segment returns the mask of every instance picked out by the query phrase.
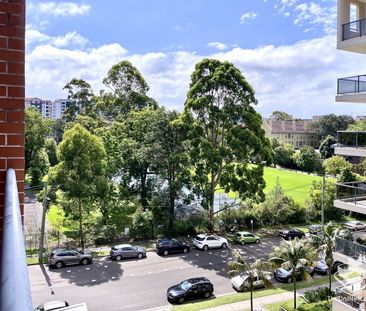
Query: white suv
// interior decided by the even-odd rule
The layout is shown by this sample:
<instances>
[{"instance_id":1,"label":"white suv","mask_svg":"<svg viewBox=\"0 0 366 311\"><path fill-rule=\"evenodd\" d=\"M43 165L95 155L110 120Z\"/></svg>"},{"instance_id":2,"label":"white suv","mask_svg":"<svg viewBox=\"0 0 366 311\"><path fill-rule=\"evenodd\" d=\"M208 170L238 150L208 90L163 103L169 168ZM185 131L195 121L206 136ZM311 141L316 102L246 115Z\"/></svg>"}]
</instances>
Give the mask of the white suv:
<instances>
[{"instance_id":1,"label":"white suv","mask_svg":"<svg viewBox=\"0 0 366 311\"><path fill-rule=\"evenodd\" d=\"M211 248L223 248L223 249L227 248L228 244L228 243L227 239L213 234L199 234L192 241L196 248L205 250L206 251Z\"/></svg>"}]
</instances>

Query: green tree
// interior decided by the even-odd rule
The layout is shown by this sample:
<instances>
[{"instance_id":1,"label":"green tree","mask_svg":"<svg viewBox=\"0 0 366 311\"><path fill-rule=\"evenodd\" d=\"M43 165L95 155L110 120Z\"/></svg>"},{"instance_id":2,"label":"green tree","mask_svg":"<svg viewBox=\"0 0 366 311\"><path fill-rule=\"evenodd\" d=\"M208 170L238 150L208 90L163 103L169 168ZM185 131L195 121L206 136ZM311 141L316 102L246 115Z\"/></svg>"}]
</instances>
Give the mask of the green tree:
<instances>
[{"instance_id":1,"label":"green tree","mask_svg":"<svg viewBox=\"0 0 366 311\"><path fill-rule=\"evenodd\" d=\"M166 111L163 110L161 114L161 123L157 139L159 139L160 147L156 159L156 167L160 177L167 182L169 202L169 228L172 232L173 227L175 203L184 186L188 186L190 178L189 163L187 147L185 143L185 135L184 128L180 127L179 123L175 122L179 113Z\"/></svg>"},{"instance_id":2,"label":"green tree","mask_svg":"<svg viewBox=\"0 0 366 311\"><path fill-rule=\"evenodd\" d=\"M278 111L273 111L270 117L271 118L276 119L274 120L279 120L283 121L288 120L293 120L293 116L285 112L281 111L280 111L276 110Z\"/></svg>"},{"instance_id":3,"label":"green tree","mask_svg":"<svg viewBox=\"0 0 366 311\"><path fill-rule=\"evenodd\" d=\"M331 147L332 145L337 143L337 142L336 138L330 135L328 135L321 143L319 148L319 152L320 154L323 159L330 158L334 153L334 149Z\"/></svg>"},{"instance_id":4,"label":"green tree","mask_svg":"<svg viewBox=\"0 0 366 311\"><path fill-rule=\"evenodd\" d=\"M66 212L75 215L79 222L79 229L80 245L84 250L85 244L85 238L83 228L83 216L89 214L97 199L105 195L108 187L105 171L106 167L105 156L106 156L104 146L99 138L91 134L84 128L77 124L71 129L65 132L63 140L58 148L58 158L60 162L50 170L49 176L51 184L55 185L62 191L65 198L71 201L71 205Z\"/></svg>"},{"instance_id":5,"label":"green tree","mask_svg":"<svg viewBox=\"0 0 366 311\"><path fill-rule=\"evenodd\" d=\"M317 153L313 147L307 145L303 147L302 147L299 152L294 154L294 160L296 164L301 170L311 172L318 171L321 167L320 159L320 155Z\"/></svg>"},{"instance_id":6,"label":"green tree","mask_svg":"<svg viewBox=\"0 0 366 311\"><path fill-rule=\"evenodd\" d=\"M58 163L57 156L57 147L55 139L51 138L47 138L45 142L45 148L48 158L50 166L53 166L57 164Z\"/></svg>"},{"instance_id":7,"label":"green tree","mask_svg":"<svg viewBox=\"0 0 366 311\"><path fill-rule=\"evenodd\" d=\"M45 140L49 132L48 124L43 118L41 114L35 107L30 107L25 110L25 172L27 173L32 164L37 166L37 162L33 160L38 151L45 147Z\"/></svg>"},{"instance_id":8,"label":"green tree","mask_svg":"<svg viewBox=\"0 0 366 311\"><path fill-rule=\"evenodd\" d=\"M205 59L197 64L191 78L190 88L187 95L182 120L187 129L190 146L190 160L192 168L192 181L195 193L201 198L201 203L209 211L211 222L213 217L214 194L217 188L222 187L227 193L231 190L236 191L242 199L248 196L263 196L264 181L263 176L263 162L270 163L272 160L269 140L265 138L264 132L261 127L262 119L252 106L257 102L254 96L254 91L236 67L228 62L222 62L212 59ZM248 165L253 162L259 165Z\"/></svg>"},{"instance_id":9,"label":"green tree","mask_svg":"<svg viewBox=\"0 0 366 311\"><path fill-rule=\"evenodd\" d=\"M291 271L291 278L293 283L294 299L294 308L296 311L296 287L297 271L300 271L304 280L312 279L307 269L313 265L313 261L318 257L314 248L310 246L310 244L296 238L291 241L282 241L280 245L274 249L270 256L269 262L271 262L274 266L278 267L282 267Z\"/></svg>"},{"instance_id":10,"label":"green tree","mask_svg":"<svg viewBox=\"0 0 366 311\"><path fill-rule=\"evenodd\" d=\"M51 230L51 235L55 236L57 240L57 245L60 245L60 241L65 229L65 221L66 219L64 210L60 206L56 205L51 205L47 213L47 218L48 224L49 224L52 231Z\"/></svg>"},{"instance_id":11,"label":"green tree","mask_svg":"<svg viewBox=\"0 0 366 311\"><path fill-rule=\"evenodd\" d=\"M308 218L312 219L321 220L322 198L322 181L313 181L312 185L309 192L309 197L307 201L306 200L306 204L308 211ZM343 218L344 214L343 210L338 208L334 208L335 190L335 184L326 180L325 184L324 199L324 217L326 221L335 220L340 220Z\"/></svg>"},{"instance_id":12,"label":"green tree","mask_svg":"<svg viewBox=\"0 0 366 311\"><path fill-rule=\"evenodd\" d=\"M142 75L129 61L121 61L121 62L112 66L103 82L112 92L101 92L98 102L98 108L106 119L113 120L120 116L120 118L124 118L130 111L135 111L142 110L149 107L157 108L156 102L151 98L147 96L147 94L149 87Z\"/></svg>"},{"instance_id":13,"label":"green tree","mask_svg":"<svg viewBox=\"0 0 366 311\"><path fill-rule=\"evenodd\" d=\"M358 120L353 123L349 124L347 128L348 131L366 131L366 120Z\"/></svg>"},{"instance_id":14,"label":"green tree","mask_svg":"<svg viewBox=\"0 0 366 311\"><path fill-rule=\"evenodd\" d=\"M270 288L272 285L270 279L270 274L268 275L265 270L269 268L269 263L264 262L260 259L255 261L254 263L250 263L246 261L239 251L235 251L234 260L229 262L228 265L230 271L228 272L229 276L234 276L239 275L243 273L247 273L248 289L250 292L251 311L254 311L253 304L253 292L255 288L254 283L257 279L261 280L266 288Z\"/></svg>"},{"instance_id":15,"label":"green tree","mask_svg":"<svg viewBox=\"0 0 366 311\"><path fill-rule=\"evenodd\" d=\"M31 161L29 171L28 169L31 179L31 185L33 186L37 186L41 184L42 183L42 179L47 173L50 165L47 153L45 149L46 148L43 148L37 151L36 151Z\"/></svg>"},{"instance_id":16,"label":"green tree","mask_svg":"<svg viewBox=\"0 0 366 311\"><path fill-rule=\"evenodd\" d=\"M164 122L164 113L162 109L149 109L138 111L132 111L126 117L124 122L117 122L103 134L104 143L107 149L108 167L108 171L111 178L120 178L122 188L127 189L126 195L131 194L138 194L143 208L146 209L149 205L148 201L151 197L151 191L153 186L154 178L149 178L156 176L156 165L158 157L161 151L161 132Z\"/></svg>"},{"instance_id":17,"label":"green tree","mask_svg":"<svg viewBox=\"0 0 366 311\"><path fill-rule=\"evenodd\" d=\"M332 157L325 160L324 159L323 166L324 168L326 173L329 174L334 175L335 178L338 174L340 174L345 170L349 170L352 168L352 164L350 163L344 158L340 156L332 156Z\"/></svg>"},{"instance_id":18,"label":"green tree","mask_svg":"<svg viewBox=\"0 0 366 311\"><path fill-rule=\"evenodd\" d=\"M283 143L273 149L274 156L274 163L284 167L290 168L294 168L295 166L294 160L293 157L295 153L295 151L292 145L290 144L283 144Z\"/></svg>"},{"instance_id":19,"label":"green tree","mask_svg":"<svg viewBox=\"0 0 366 311\"><path fill-rule=\"evenodd\" d=\"M339 130L346 130L351 123L352 125L355 121L352 116L346 115L340 115L338 116L334 114L329 114L323 116L312 124L312 128L316 131L319 137L323 139L329 135L336 137L338 129Z\"/></svg>"},{"instance_id":20,"label":"green tree","mask_svg":"<svg viewBox=\"0 0 366 311\"><path fill-rule=\"evenodd\" d=\"M69 102L65 111L63 117L66 122L73 122L78 115L86 115L93 116L94 112L94 102L93 98L94 98L93 92L91 88L91 85L84 80L80 79L73 78L70 82L65 85L64 90L68 91L68 96Z\"/></svg>"},{"instance_id":21,"label":"green tree","mask_svg":"<svg viewBox=\"0 0 366 311\"><path fill-rule=\"evenodd\" d=\"M324 226L322 228L318 235L311 238L316 239L315 243L321 256L324 256L324 259L328 267L329 285L329 289L331 293L331 284L332 280L331 275L331 268L334 263L335 242L338 234L338 229L331 221Z\"/></svg>"}]
</instances>

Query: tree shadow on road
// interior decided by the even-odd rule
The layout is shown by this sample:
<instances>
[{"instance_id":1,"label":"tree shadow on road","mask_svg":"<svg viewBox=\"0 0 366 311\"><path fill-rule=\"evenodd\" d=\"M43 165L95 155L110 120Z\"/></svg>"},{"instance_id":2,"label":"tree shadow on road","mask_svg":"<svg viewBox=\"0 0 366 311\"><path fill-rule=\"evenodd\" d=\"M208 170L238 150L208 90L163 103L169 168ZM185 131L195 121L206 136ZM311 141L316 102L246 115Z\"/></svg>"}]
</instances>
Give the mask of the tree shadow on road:
<instances>
[{"instance_id":1,"label":"tree shadow on road","mask_svg":"<svg viewBox=\"0 0 366 311\"><path fill-rule=\"evenodd\" d=\"M104 259L99 260L94 260L93 263L85 266L67 266L60 269L51 269L50 267L50 271L55 277L58 273L62 279L67 279L69 283L74 284L77 286L86 286L88 287L97 285L111 281L118 281L122 277L123 273L122 265L117 262Z\"/></svg>"}]
</instances>

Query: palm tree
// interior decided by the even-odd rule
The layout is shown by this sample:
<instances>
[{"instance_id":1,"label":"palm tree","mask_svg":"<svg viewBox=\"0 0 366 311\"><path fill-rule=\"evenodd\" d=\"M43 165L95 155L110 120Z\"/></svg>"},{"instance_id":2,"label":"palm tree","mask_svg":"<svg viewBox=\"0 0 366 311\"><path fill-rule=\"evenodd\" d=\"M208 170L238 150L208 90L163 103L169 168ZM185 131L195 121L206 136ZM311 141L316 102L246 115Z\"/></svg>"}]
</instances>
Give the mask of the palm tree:
<instances>
[{"instance_id":1,"label":"palm tree","mask_svg":"<svg viewBox=\"0 0 366 311\"><path fill-rule=\"evenodd\" d=\"M331 222L329 223L322 227L322 228L318 235L313 237L312 242L317 248L319 252L324 259L325 262L328 267L329 285L329 289L331 293L331 281L332 283L331 274L331 269L334 263L334 259L335 243L336 237L338 234L338 230L336 226Z\"/></svg>"},{"instance_id":2,"label":"palm tree","mask_svg":"<svg viewBox=\"0 0 366 311\"><path fill-rule=\"evenodd\" d=\"M243 273L247 273L248 277L248 290L250 290L251 311L253 311L253 298L254 282L257 276L263 283L265 288L268 288L272 286L271 282L264 270L270 267L269 263L264 262L260 259L252 263L247 262L237 249L234 256L234 260L229 262L228 264L230 271L227 273L231 276L239 275Z\"/></svg>"},{"instance_id":3,"label":"palm tree","mask_svg":"<svg viewBox=\"0 0 366 311\"><path fill-rule=\"evenodd\" d=\"M296 309L296 279L298 271L300 271L304 280L309 280L312 278L306 268L313 266L313 261L317 258L316 250L308 243L302 240L295 239L291 241L282 241L280 245L274 248L273 252L271 253L269 261L276 267L281 267L292 271L291 276L294 288L294 309Z\"/></svg>"}]
</instances>

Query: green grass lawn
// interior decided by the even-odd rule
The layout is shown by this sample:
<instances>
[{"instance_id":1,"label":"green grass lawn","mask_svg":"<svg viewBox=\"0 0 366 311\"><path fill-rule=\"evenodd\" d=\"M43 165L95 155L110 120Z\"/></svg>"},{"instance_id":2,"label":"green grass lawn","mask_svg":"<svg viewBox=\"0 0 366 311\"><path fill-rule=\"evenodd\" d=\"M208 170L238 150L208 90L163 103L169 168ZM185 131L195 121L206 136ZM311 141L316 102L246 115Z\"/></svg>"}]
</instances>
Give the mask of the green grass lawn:
<instances>
[{"instance_id":1,"label":"green grass lawn","mask_svg":"<svg viewBox=\"0 0 366 311\"><path fill-rule=\"evenodd\" d=\"M297 202L301 204L305 202L309 195L310 188L314 180L321 181L322 177L299 172L276 168L268 167L264 167L264 177L266 184L264 192L267 193L271 191L274 187L278 179L280 184L284 190L285 193L293 198ZM235 192L230 192L228 197L236 197ZM327 178L327 180L335 181L333 178ZM224 191L219 189L217 192L221 193Z\"/></svg>"},{"instance_id":2,"label":"green grass lawn","mask_svg":"<svg viewBox=\"0 0 366 311\"><path fill-rule=\"evenodd\" d=\"M200 310L204 309L237 302L250 299L250 292L245 292L243 293L237 293L221 296L214 299L207 300L200 302L194 302L181 305L174 306L173 309L175 311L189 311ZM254 293L254 299L257 298L281 293L293 290L293 283L289 284L283 284L277 285L272 288L268 289L259 290ZM297 282L297 289L305 288L327 284L329 280L328 276L324 276L313 279L309 282L303 281ZM347 275L345 275L344 279L354 278L361 274L357 272L352 272ZM332 278L333 282L335 280L333 276Z\"/></svg>"}]
</instances>

